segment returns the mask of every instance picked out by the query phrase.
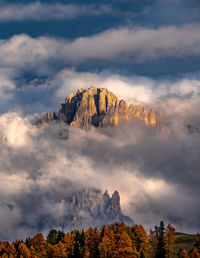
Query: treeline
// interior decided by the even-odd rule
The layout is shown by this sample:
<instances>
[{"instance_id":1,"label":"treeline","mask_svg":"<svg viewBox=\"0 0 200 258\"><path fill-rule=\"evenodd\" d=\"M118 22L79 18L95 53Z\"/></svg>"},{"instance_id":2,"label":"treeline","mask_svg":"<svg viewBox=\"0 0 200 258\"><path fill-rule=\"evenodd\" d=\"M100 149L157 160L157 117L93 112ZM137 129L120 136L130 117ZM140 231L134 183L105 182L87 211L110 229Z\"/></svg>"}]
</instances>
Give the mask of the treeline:
<instances>
[{"instance_id":1,"label":"treeline","mask_svg":"<svg viewBox=\"0 0 200 258\"><path fill-rule=\"evenodd\" d=\"M139 257L154 257L159 258L170 257L174 257L173 251L173 247L176 237L175 229L169 224L165 227L163 222L161 221L159 226L155 226L154 230L150 230L150 234L148 236L147 232L142 225L135 225L132 227L128 226L123 223L115 223L108 226L104 225L100 229L94 228L90 228L86 231L79 231L75 230L70 233L65 234L63 231L55 230L51 230L45 239L41 233L38 234L33 237L29 237L24 241L16 241L12 243L0 241L0 257L8 258L19 257L33 258L40 257L51 257L60 258L64 257L71 258L112 258L132 257L130 258ZM185 250L180 250L178 257L200 257L200 235L199 233L193 247L189 252Z\"/></svg>"}]
</instances>

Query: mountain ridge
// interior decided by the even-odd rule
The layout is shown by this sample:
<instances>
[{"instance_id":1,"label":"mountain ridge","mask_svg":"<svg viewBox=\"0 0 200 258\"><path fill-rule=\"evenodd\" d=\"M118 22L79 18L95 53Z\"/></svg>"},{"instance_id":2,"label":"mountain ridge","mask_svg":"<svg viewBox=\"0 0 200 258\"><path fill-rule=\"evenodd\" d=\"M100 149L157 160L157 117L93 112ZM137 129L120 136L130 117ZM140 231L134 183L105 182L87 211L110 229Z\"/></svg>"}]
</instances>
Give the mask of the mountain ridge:
<instances>
[{"instance_id":1,"label":"mountain ridge","mask_svg":"<svg viewBox=\"0 0 200 258\"><path fill-rule=\"evenodd\" d=\"M64 221L65 223L62 228L68 228L69 231L75 228L80 230L84 228L84 229L92 225L98 227L102 226L103 224L107 224L115 222L124 222L133 225L134 221L127 216L123 215L121 208L120 201L120 196L118 191L114 191L111 197L106 190L104 194L100 189L92 188L86 188L82 190L74 192L68 199L65 199L65 206L68 213Z\"/></svg>"},{"instance_id":2,"label":"mountain ridge","mask_svg":"<svg viewBox=\"0 0 200 258\"><path fill-rule=\"evenodd\" d=\"M37 125L41 125L53 121L62 121L68 125L73 126L84 129L90 128L91 126L98 127L105 127L116 126L120 123L124 121L129 121L135 119L137 119L147 126L149 126L160 129L160 115L156 110L145 107L140 105L128 104L125 100L117 98L113 93L105 88L98 88L95 86L88 88L83 88L71 93L66 97L65 102L60 105L58 115L54 112L45 114L37 121Z\"/></svg>"}]
</instances>

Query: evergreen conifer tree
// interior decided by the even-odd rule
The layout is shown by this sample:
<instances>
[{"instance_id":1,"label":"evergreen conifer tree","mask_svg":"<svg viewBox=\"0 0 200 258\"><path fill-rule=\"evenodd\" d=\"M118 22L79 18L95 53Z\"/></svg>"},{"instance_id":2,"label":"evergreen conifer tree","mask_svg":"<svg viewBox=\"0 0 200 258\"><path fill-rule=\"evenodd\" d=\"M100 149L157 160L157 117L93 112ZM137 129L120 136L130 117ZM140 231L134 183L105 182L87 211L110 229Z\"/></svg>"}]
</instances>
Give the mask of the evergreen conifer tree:
<instances>
[{"instance_id":1,"label":"evergreen conifer tree","mask_svg":"<svg viewBox=\"0 0 200 258\"><path fill-rule=\"evenodd\" d=\"M165 258L165 253L166 255L165 248L164 236L165 232L165 226L163 220L162 222L161 220L160 225L158 228L158 244L156 252L156 258Z\"/></svg>"}]
</instances>

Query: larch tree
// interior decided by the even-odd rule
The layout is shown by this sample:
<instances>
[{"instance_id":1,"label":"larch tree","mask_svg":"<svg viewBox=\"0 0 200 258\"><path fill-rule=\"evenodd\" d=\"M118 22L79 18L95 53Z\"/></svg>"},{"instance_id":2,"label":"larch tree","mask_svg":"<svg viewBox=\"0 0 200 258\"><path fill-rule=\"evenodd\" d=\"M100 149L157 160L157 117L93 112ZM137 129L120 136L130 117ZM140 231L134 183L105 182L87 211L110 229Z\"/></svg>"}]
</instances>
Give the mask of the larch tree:
<instances>
[{"instance_id":1,"label":"larch tree","mask_svg":"<svg viewBox=\"0 0 200 258\"><path fill-rule=\"evenodd\" d=\"M103 235L101 237L101 242L100 242L98 247L99 251L99 254L100 258L108 258L113 257L115 249L116 249L115 240L115 235L113 229L112 230L110 226L106 226L102 228L103 232Z\"/></svg>"},{"instance_id":2,"label":"larch tree","mask_svg":"<svg viewBox=\"0 0 200 258\"><path fill-rule=\"evenodd\" d=\"M149 240L148 235L146 231L142 225L137 225L137 224L133 227L133 231L135 236L135 244L137 251L138 257L144 256L144 252L148 252L150 249Z\"/></svg>"},{"instance_id":3,"label":"larch tree","mask_svg":"<svg viewBox=\"0 0 200 258\"><path fill-rule=\"evenodd\" d=\"M72 257L74 256L75 248L75 233L68 233L66 234L65 234L61 242L64 244L64 247L68 256L68 257Z\"/></svg>"},{"instance_id":4,"label":"larch tree","mask_svg":"<svg viewBox=\"0 0 200 258\"><path fill-rule=\"evenodd\" d=\"M137 254L138 253L134 251L132 247L132 242L130 237L126 231L124 230L120 231L119 230L116 234L116 248L114 252L114 256L112 256L116 258L127 257L127 258L129 257L131 258L138 257Z\"/></svg>"},{"instance_id":5,"label":"larch tree","mask_svg":"<svg viewBox=\"0 0 200 258\"><path fill-rule=\"evenodd\" d=\"M87 258L85 257L91 258L95 257L99 257L99 251L98 247L100 238L100 234L97 229L98 228L89 228L85 233L85 253L84 257Z\"/></svg>"},{"instance_id":6,"label":"larch tree","mask_svg":"<svg viewBox=\"0 0 200 258\"><path fill-rule=\"evenodd\" d=\"M165 256L167 258L169 258L173 256L173 245L175 241L176 237L176 231L174 227L172 227L169 223L166 229L164 235L164 239L165 253L166 251Z\"/></svg>"},{"instance_id":7,"label":"larch tree","mask_svg":"<svg viewBox=\"0 0 200 258\"><path fill-rule=\"evenodd\" d=\"M155 225L154 230L152 230L150 229L149 239L150 249L150 257L152 258L156 257L156 255L158 244L158 226L156 226Z\"/></svg>"},{"instance_id":8,"label":"larch tree","mask_svg":"<svg viewBox=\"0 0 200 258\"><path fill-rule=\"evenodd\" d=\"M200 258L200 233L197 234L197 239L194 241L193 248L190 250L189 255L191 258Z\"/></svg>"},{"instance_id":9,"label":"larch tree","mask_svg":"<svg viewBox=\"0 0 200 258\"><path fill-rule=\"evenodd\" d=\"M22 257L27 258L31 258L31 254L29 249L22 241L20 244L19 242L18 249L19 254L23 255L22 256Z\"/></svg>"},{"instance_id":10,"label":"larch tree","mask_svg":"<svg viewBox=\"0 0 200 258\"><path fill-rule=\"evenodd\" d=\"M47 253L45 257L52 258L63 258L63 257L67 258L69 257L64 244L60 241L59 243L54 245L50 244L48 244L47 251Z\"/></svg>"},{"instance_id":11,"label":"larch tree","mask_svg":"<svg viewBox=\"0 0 200 258\"><path fill-rule=\"evenodd\" d=\"M34 249L35 254L37 255L44 256L46 252L47 243L46 242L42 234L40 233L37 234L33 237L29 239L29 243L31 247L32 245L32 252Z\"/></svg>"}]
</instances>

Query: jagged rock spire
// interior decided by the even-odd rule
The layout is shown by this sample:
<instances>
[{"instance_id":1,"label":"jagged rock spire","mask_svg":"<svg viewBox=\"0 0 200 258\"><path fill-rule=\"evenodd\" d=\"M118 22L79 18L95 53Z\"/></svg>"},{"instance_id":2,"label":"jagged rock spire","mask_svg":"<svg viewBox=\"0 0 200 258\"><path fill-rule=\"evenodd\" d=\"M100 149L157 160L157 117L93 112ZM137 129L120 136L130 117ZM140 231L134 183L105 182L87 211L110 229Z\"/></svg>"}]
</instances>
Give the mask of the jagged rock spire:
<instances>
[{"instance_id":1,"label":"jagged rock spire","mask_svg":"<svg viewBox=\"0 0 200 258\"><path fill-rule=\"evenodd\" d=\"M104 224L109 224L115 222L124 222L132 226L134 222L128 217L124 215L121 210L120 201L120 196L117 190L114 192L111 199L107 191L103 194L100 189L90 188L83 189L85 190L75 192L64 201L64 205L66 208L66 216L65 229L69 224L69 230L76 228L77 229L81 229L86 228L90 226L96 226L98 227Z\"/></svg>"}]
</instances>

